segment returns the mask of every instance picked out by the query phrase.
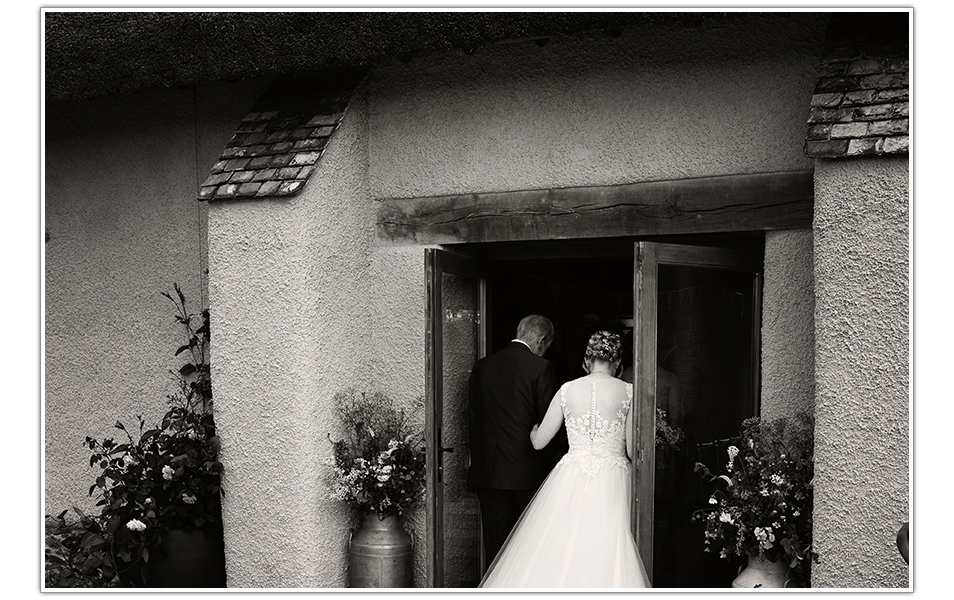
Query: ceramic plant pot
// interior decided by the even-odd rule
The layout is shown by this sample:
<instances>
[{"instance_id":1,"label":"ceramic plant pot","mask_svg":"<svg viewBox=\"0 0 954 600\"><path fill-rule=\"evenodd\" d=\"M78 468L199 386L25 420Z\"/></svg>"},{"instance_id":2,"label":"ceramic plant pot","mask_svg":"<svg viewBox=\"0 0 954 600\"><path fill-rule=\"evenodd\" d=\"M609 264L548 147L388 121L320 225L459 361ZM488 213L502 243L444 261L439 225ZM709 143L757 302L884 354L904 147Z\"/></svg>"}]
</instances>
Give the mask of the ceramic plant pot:
<instances>
[{"instance_id":1,"label":"ceramic plant pot","mask_svg":"<svg viewBox=\"0 0 954 600\"><path fill-rule=\"evenodd\" d=\"M757 554L749 554L747 564L732 583L732 588L784 588L788 577L788 563L782 559L771 561Z\"/></svg>"}]
</instances>

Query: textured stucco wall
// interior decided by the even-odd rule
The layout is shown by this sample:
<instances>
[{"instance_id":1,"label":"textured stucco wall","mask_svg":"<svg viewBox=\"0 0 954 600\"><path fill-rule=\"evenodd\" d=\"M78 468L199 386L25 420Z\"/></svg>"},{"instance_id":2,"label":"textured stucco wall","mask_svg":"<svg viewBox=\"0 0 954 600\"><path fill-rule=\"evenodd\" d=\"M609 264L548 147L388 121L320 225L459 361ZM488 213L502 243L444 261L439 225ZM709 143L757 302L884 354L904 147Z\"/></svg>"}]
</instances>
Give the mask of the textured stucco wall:
<instances>
[{"instance_id":1,"label":"textured stucco wall","mask_svg":"<svg viewBox=\"0 0 954 600\"><path fill-rule=\"evenodd\" d=\"M813 587L872 588L907 588L908 571L895 546L895 535L902 522L909 520L909 284L908 157L816 161L814 243L816 370L816 427L815 540L822 562L813 569Z\"/></svg>"},{"instance_id":2,"label":"textured stucco wall","mask_svg":"<svg viewBox=\"0 0 954 600\"><path fill-rule=\"evenodd\" d=\"M118 420L133 426L137 414L152 420L165 412L167 394L176 390L168 370L182 363L172 355L183 340L173 317L175 306L159 294L178 282L187 296L188 306L196 313L205 303L206 207L195 200L197 181L214 162L223 136L228 136L246 109L247 86L214 86L192 89L158 90L146 94L122 95L87 102L48 104L45 122L45 227L50 239L45 244L45 512L55 514L74 505L93 511L95 502L86 495L95 476L82 445L86 436L123 435L111 426Z\"/></svg>"},{"instance_id":3,"label":"textured stucco wall","mask_svg":"<svg viewBox=\"0 0 954 600\"><path fill-rule=\"evenodd\" d=\"M806 116L827 16L816 13L748 15L720 26L629 28L617 39L598 35L553 39L542 48L532 43L481 47L471 55L452 53L379 67L369 85L372 135L370 141L371 193L376 197L405 197L573 186L602 185L717 175L812 168L802 151Z\"/></svg>"},{"instance_id":4,"label":"textured stucco wall","mask_svg":"<svg viewBox=\"0 0 954 600\"><path fill-rule=\"evenodd\" d=\"M811 413L814 409L814 307L812 230L768 231L765 242L762 314L761 416L766 419L789 416L800 410Z\"/></svg>"},{"instance_id":5,"label":"textured stucco wall","mask_svg":"<svg viewBox=\"0 0 954 600\"><path fill-rule=\"evenodd\" d=\"M329 437L340 434L331 402L335 393L352 387L360 391L385 391L423 423L423 411L413 405L423 393L423 252L418 249L380 250L373 249L373 203L367 191L366 110L360 97L351 108L322 157L318 173L299 196L278 200L212 203L209 216L210 298L218 326L213 345L217 421L223 440L227 571L231 588L308 588L347 587L347 544L352 523L346 506L327 497L328 460L332 457ZM415 514L407 520L416 537L418 585L423 583L423 515Z\"/></svg>"},{"instance_id":6,"label":"textured stucco wall","mask_svg":"<svg viewBox=\"0 0 954 600\"><path fill-rule=\"evenodd\" d=\"M425 315L426 297L423 247L374 247L371 251L370 278L371 282L370 309L372 354L369 360L369 369L373 388L385 392L405 405L415 427L423 431L425 420L423 401L425 389ZM425 512L423 506L404 516L404 523L412 537L414 556L414 587L424 587L426 583L426 533Z\"/></svg>"}]
</instances>

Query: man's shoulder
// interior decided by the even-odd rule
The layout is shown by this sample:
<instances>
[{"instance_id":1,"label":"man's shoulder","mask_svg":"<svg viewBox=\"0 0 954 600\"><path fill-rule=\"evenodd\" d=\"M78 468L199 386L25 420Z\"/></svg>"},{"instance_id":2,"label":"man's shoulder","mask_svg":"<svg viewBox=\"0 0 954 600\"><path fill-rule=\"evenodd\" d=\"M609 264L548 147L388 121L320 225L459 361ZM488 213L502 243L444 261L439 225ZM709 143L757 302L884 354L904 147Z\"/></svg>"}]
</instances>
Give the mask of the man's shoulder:
<instances>
[{"instance_id":1,"label":"man's shoulder","mask_svg":"<svg viewBox=\"0 0 954 600\"><path fill-rule=\"evenodd\" d=\"M545 360L533 353L527 346L520 342L512 341L493 354L501 359L512 360L524 360L533 362Z\"/></svg>"},{"instance_id":2,"label":"man's shoulder","mask_svg":"<svg viewBox=\"0 0 954 600\"><path fill-rule=\"evenodd\" d=\"M511 343L505 348L508 352L501 357L505 360L512 361L519 364L522 371L530 373L538 373L555 368L553 363L547 359L537 355L521 344L517 343Z\"/></svg>"},{"instance_id":3,"label":"man's shoulder","mask_svg":"<svg viewBox=\"0 0 954 600\"><path fill-rule=\"evenodd\" d=\"M491 365L498 365L510 363L519 363L523 368L527 368L528 365L543 369L552 364L549 360L538 356L531 351L525 346L518 342L509 342L508 344L491 354L477 361L475 368Z\"/></svg>"}]
</instances>

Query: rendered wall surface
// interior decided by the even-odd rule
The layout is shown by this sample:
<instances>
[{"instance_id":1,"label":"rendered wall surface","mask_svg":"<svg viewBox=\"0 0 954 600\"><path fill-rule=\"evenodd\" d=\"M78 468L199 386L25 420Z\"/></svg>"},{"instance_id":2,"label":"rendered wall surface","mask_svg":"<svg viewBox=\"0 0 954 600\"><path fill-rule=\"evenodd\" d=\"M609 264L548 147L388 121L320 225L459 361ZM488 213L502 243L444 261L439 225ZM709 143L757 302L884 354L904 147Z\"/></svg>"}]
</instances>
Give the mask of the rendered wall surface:
<instances>
[{"instance_id":1,"label":"rendered wall surface","mask_svg":"<svg viewBox=\"0 0 954 600\"><path fill-rule=\"evenodd\" d=\"M373 203L366 190L366 110L360 97L351 107L319 163L319 172L301 194L290 199L212 203L209 216L210 296L220 326L213 344L217 422L223 439L222 458L225 468L224 517L229 588L347 588L347 544L353 523L347 506L327 496L333 438L341 433L331 401L335 393L349 389L386 392L423 424L423 411L415 402L423 393L423 252L404 249L393 252L373 248ZM423 515L407 518L416 540L416 585L423 585Z\"/></svg>"},{"instance_id":2,"label":"rendered wall surface","mask_svg":"<svg viewBox=\"0 0 954 600\"><path fill-rule=\"evenodd\" d=\"M595 34L576 38L555 38L542 48L532 43L480 46L472 55L451 53L378 67L370 83L370 188L374 198L407 197L575 186L620 184L644 181L812 168L802 151L807 113L827 16L797 12L793 14L744 15L717 28L629 28L618 38Z\"/></svg>"},{"instance_id":3,"label":"rendered wall surface","mask_svg":"<svg viewBox=\"0 0 954 600\"><path fill-rule=\"evenodd\" d=\"M95 502L86 495L95 478L83 444L85 436L122 438L122 433L112 427L117 420L134 429L139 414L152 421L166 410L166 395L177 389L169 371L183 362L173 354L184 341L174 317L175 306L159 294L178 283L186 295L189 308L197 314L205 304L206 206L195 201L197 181L216 159L221 138L229 135L247 108L248 86L211 85L197 89L160 90L78 103L60 103L47 106L45 149L45 226L48 237L44 251L45 432L45 512L54 515L75 505L93 511Z\"/></svg>"},{"instance_id":4,"label":"rendered wall surface","mask_svg":"<svg viewBox=\"0 0 954 600\"><path fill-rule=\"evenodd\" d=\"M894 543L900 525L910 519L909 410L909 248L908 157L816 161L814 245L816 370L816 468L814 537L822 562L813 568L813 587L874 588L907 588L909 572Z\"/></svg>"},{"instance_id":5,"label":"rendered wall surface","mask_svg":"<svg viewBox=\"0 0 954 600\"><path fill-rule=\"evenodd\" d=\"M372 355L368 364L374 389L384 392L405 405L415 427L423 432L425 421L423 401L425 389L425 308L426 304L424 262L424 249L420 247L376 247L371 250L370 278L371 282L370 309ZM412 513L405 514L404 523L412 537L414 556L414 587L424 587L426 583L426 541L425 510L420 507Z\"/></svg>"},{"instance_id":6,"label":"rendered wall surface","mask_svg":"<svg viewBox=\"0 0 954 600\"><path fill-rule=\"evenodd\" d=\"M810 413L814 411L814 307L812 230L772 231L766 233L762 311L761 418L768 419L789 416L800 410Z\"/></svg>"}]
</instances>

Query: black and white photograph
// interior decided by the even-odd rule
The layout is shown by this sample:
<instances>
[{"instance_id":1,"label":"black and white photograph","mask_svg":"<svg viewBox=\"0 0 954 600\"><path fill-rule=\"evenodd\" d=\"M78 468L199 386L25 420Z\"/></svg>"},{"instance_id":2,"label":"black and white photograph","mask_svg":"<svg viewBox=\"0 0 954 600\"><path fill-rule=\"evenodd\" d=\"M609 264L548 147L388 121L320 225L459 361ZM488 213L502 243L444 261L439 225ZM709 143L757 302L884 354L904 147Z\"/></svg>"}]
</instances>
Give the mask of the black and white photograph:
<instances>
[{"instance_id":1,"label":"black and white photograph","mask_svg":"<svg viewBox=\"0 0 954 600\"><path fill-rule=\"evenodd\" d=\"M916 69L915 36L931 12L911 5L775 6L388 5L34 7L38 38L38 239L36 347L38 406L17 429L37 418L37 507L10 506L7 518L27 521L37 545L30 586L36 592L576 592L914 592L918 560L948 550L915 544L915 533L948 527L944 520L915 519L914 205L950 198L950 191L914 187L916 78L949 77L944 66ZM926 391L928 403L947 404L949 391ZM940 465L922 477L947 478ZM951 273L944 260L930 275ZM931 445L943 455L944 432Z\"/></svg>"}]
</instances>

